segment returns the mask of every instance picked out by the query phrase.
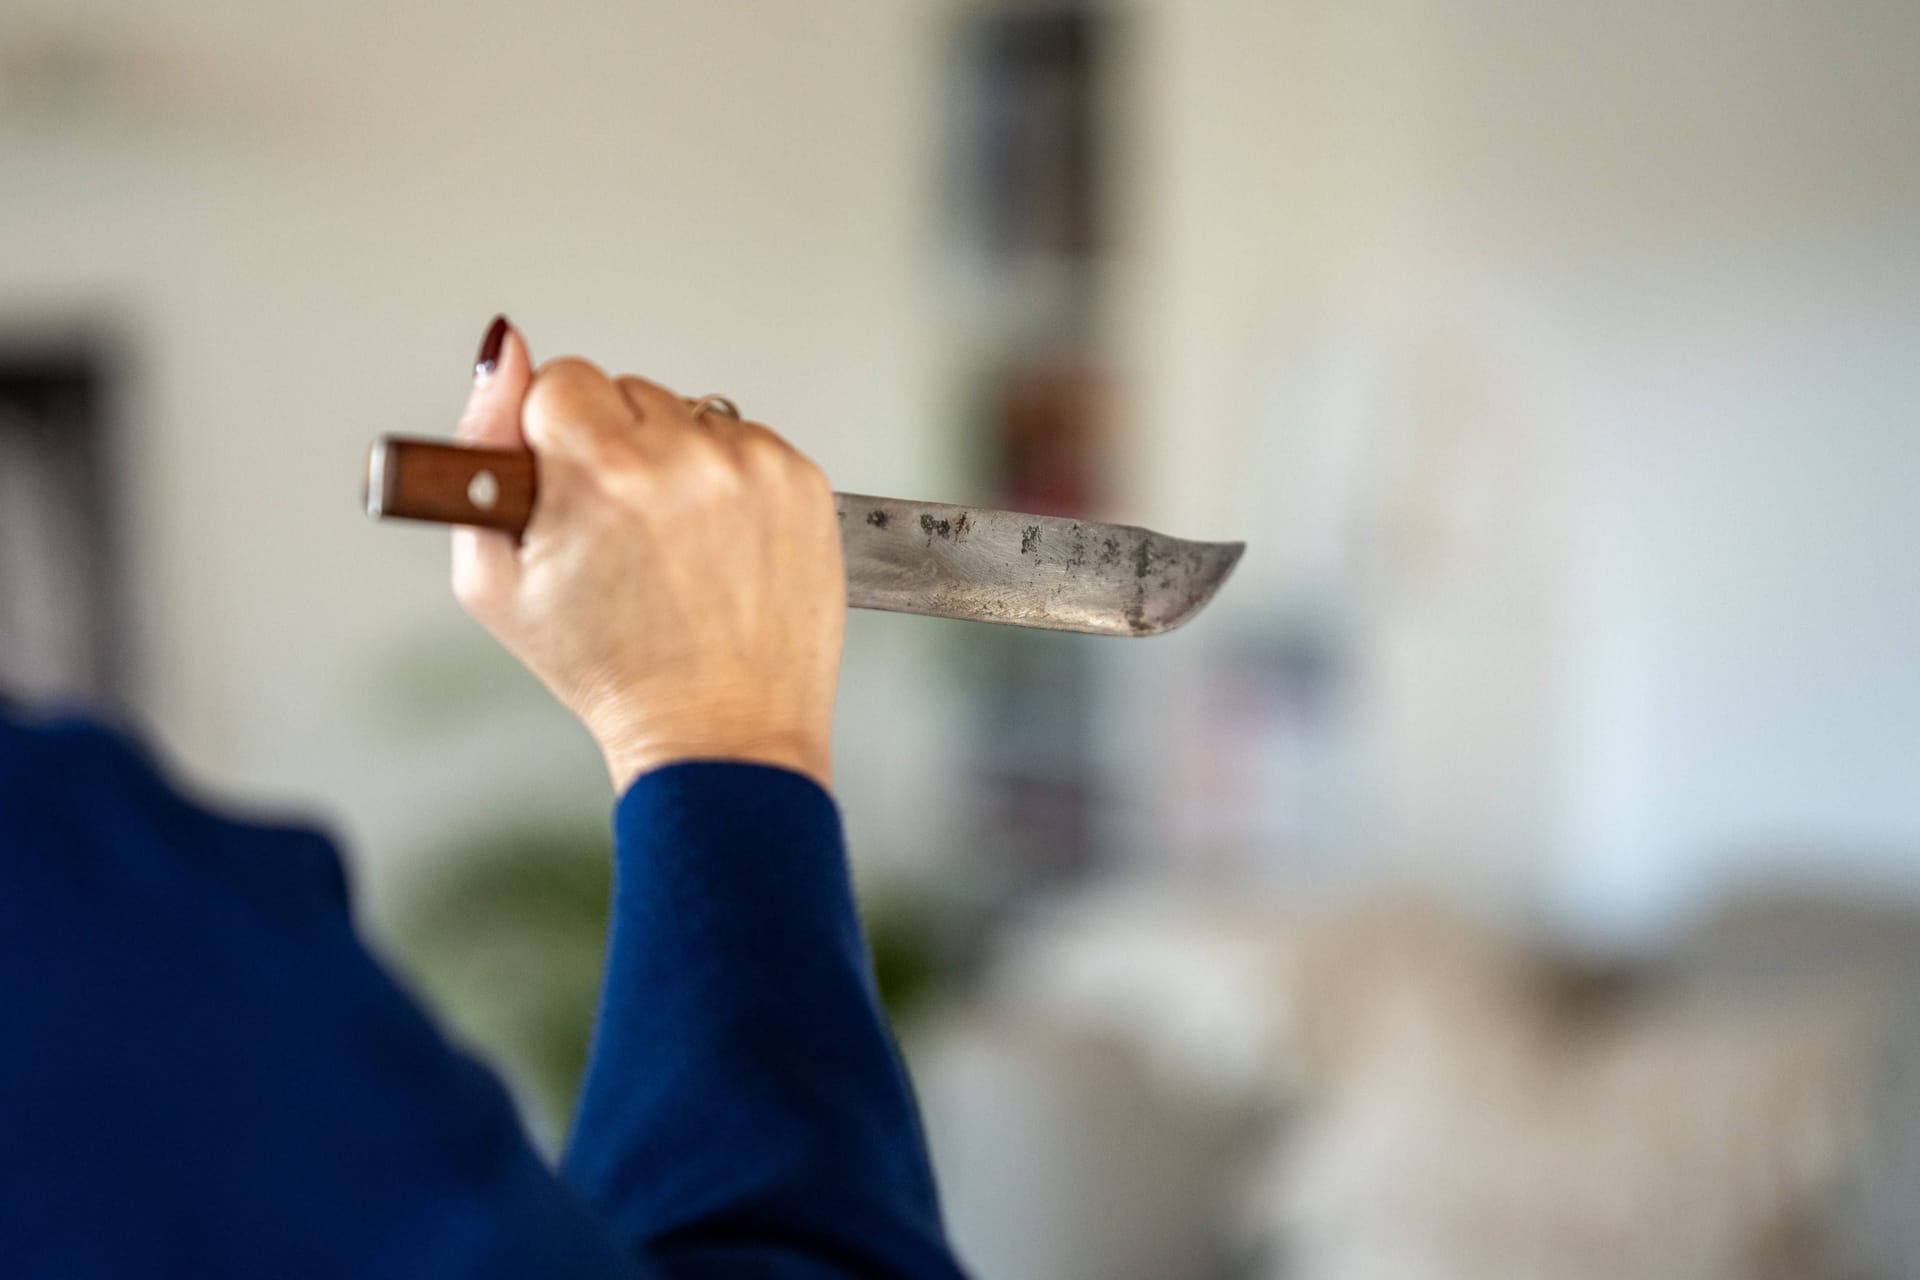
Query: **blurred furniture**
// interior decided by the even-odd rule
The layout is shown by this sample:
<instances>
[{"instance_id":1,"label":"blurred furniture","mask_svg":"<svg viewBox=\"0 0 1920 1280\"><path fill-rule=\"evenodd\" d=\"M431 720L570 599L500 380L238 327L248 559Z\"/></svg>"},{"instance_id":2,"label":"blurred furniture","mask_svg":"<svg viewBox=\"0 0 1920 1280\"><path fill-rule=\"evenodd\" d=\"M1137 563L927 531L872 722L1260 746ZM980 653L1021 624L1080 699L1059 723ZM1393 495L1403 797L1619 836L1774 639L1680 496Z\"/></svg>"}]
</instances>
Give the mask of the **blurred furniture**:
<instances>
[{"instance_id":1,"label":"blurred furniture","mask_svg":"<svg viewBox=\"0 0 1920 1280\"><path fill-rule=\"evenodd\" d=\"M1040 1019L984 1010L948 1017L907 1043L916 1086L926 1114L949 1232L968 1269L983 1280L1224 1280L1234 1274L1231 1239L1220 1230L1219 1209L1233 1194L1236 1154L1245 1147L1238 1114L1228 1107L1208 1108L1168 1081L1158 1079L1126 1044Z\"/></svg>"},{"instance_id":2,"label":"blurred furniture","mask_svg":"<svg viewBox=\"0 0 1920 1280\"><path fill-rule=\"evenodd\" d=\"M1920 1097L1913 1083L1920 914L1801 900L1727 912L1660 960L1604 969L1545 954L1445 912L1409 902L1321 912L1240 899L1151 894L1090 900L1034 923L1004 947L996 982L922 1046L920 1083L959 1247L995 1280L1242 1276L1320 1280L1644 1277L1654 1280L1815 1280L1920 1274L1911 1205L1919 1203Z\"/></svg>"}]
</instances>

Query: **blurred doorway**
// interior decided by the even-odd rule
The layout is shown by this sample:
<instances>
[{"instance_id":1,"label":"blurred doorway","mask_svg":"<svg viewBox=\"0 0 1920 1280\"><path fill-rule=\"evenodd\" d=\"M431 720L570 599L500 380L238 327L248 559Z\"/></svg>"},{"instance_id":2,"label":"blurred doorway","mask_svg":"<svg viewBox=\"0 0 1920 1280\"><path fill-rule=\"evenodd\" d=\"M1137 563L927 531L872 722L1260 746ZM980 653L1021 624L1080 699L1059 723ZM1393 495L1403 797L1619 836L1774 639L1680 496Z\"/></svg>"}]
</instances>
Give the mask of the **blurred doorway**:
<instances>
[{"instance_id":1,"label":"blurred doorway","mask_svg":"<svg viewBox=\"0 0 1920 1280\"><path fill-rule=\"evenodd\" d=\"M52 353L0 350L0 694L35 701L101 702L116 692L122 666L117 589L111 556L112 524L108 477L105 361L85 347Z\"/></svg>"}]
</instances>

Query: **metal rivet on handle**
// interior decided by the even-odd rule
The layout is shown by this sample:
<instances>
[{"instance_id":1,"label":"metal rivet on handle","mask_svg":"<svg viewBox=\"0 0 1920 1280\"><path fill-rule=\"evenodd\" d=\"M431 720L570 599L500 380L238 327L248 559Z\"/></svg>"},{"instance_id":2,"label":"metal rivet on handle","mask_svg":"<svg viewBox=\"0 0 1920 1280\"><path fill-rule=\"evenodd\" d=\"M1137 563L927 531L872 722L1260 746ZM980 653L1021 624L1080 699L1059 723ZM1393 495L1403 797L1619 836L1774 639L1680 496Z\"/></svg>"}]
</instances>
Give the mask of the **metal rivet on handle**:
<instances>
[{"instance_id":1,"label":"metal rivet on handle","mask_svg":"<svg viewBox=\"0 0 1920 1280\"><path fill-rule=\"evenodd\" d=\"M467 489L467 497L473 506L484 511L492 510L498 501L500 494L499 481L492 471L485 469L474 472Z\"/></svg>"}]
</instances>

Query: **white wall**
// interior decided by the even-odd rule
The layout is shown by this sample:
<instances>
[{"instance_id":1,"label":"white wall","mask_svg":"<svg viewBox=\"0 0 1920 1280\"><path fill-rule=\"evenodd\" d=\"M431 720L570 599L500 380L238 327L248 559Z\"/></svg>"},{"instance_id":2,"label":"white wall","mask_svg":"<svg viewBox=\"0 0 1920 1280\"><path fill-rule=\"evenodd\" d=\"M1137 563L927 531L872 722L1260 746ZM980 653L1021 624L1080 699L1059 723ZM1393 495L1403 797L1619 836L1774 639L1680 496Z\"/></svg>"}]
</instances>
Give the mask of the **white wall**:
<instances>
[{"instance_id":1,"label":"white wall","mask_svg":"<svg viewBox=\"0 0 1920 1280\"><path fill-rule=\"evenodd\" d=\"M1654 930L1706 894L1773 873L1784 852L1800 877L1920 889L1920 310L1920 8L1865 0L1756 6L1727 0L1587 6L1460 0L1152 5L1141 40L1140 261L1132 340L1144 373L1140 501L1167 526L1230 525L1255 541L1229 607L1251 616L1308 570L1340 578L1363 626L1376 843L1398 872L1524 907L1535 896L1602 938Z\"/></svg>"}]
</instances>

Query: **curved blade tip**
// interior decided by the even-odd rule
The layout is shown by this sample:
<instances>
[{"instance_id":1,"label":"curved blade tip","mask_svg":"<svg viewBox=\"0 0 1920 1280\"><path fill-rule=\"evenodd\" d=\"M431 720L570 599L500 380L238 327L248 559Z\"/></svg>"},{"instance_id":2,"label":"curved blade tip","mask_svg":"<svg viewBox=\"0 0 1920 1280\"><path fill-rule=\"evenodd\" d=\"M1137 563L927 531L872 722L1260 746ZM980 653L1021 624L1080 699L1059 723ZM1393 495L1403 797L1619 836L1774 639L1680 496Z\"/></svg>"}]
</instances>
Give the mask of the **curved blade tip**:
<instances>
[{"instance_id":1,"label":"curved blade tip","mask_svg":"<svg viewBox=\"0 0 1920 1280\"><path fill-rule=\"evenodd\" d=\"M1130 635L1135 638L1147 638L1166 634L1181 627L1198 615L1215 596L1237 566L1246 549L1245 542L1189 543L1189 547L1203 557L1203 565L1193 576L1186 596L1177 607L1167 611L1156 621L1130 620Z\"/></svg>"}]
</instances>

